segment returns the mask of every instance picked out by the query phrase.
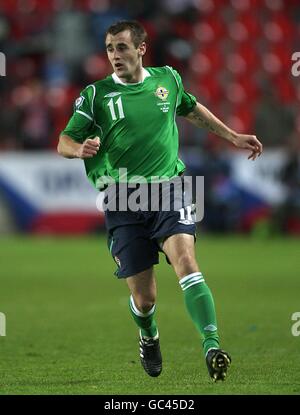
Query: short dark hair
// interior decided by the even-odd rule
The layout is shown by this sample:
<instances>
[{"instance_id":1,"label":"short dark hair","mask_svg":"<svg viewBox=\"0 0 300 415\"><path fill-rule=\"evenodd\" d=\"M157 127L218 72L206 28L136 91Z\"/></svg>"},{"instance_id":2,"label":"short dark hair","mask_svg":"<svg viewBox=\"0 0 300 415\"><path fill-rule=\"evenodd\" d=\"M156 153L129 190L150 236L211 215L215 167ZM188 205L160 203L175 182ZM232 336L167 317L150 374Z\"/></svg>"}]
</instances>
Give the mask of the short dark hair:
<instances>
[{"instance_id":1,"label":"short dark hair","mask_svg":"<svg viewBox=\"0 0 300 415\"><path fill-rule=\"evenodd\" d=\"M131 37L134 44L136 48L143 42L146 41L147 37L147 33L143 26L137 21L135 20L123 20L115 23L110 26L107 30L105 34L105 41L106 39L108 34L115 35L123 31L128 30L131 32Z\"/></svg>"}]
</instances>

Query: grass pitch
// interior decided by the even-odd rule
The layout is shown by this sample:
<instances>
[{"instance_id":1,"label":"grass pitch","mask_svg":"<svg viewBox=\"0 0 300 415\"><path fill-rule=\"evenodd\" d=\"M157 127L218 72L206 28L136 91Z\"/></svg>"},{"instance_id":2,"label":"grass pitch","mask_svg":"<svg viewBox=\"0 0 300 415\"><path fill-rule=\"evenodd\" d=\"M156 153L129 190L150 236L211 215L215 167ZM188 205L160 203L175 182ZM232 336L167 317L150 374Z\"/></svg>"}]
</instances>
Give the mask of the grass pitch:
<instances>
[{"instance_id":1,"label":"grass pitch","mask_svg":"<svg viewBox=\"0 0 300 415\"><path fill-rule=\"evenodd\" d=\"M160 378L151 378L146 375L139 362L137 338L137 330L128 312L128 288L114 276L115 265L108 252L104 236L68 239L11 237L0 239L0 311L6 315L6 337L0 337L0 394L195 394L300 394L300 338L292 335L292 313L300 311L299 252L299 239L257 240L239 237L211 237L199 235L196 247L200 267L214 295L216 306L222 345L232 355L233 363L226 382L214 384L209 380L200 344L200 339L186 312L181 291L175 275L162 255L160 265L156 266L158 288L157 319L160 331L164 368Z\"/></svg>"}]
</instances>

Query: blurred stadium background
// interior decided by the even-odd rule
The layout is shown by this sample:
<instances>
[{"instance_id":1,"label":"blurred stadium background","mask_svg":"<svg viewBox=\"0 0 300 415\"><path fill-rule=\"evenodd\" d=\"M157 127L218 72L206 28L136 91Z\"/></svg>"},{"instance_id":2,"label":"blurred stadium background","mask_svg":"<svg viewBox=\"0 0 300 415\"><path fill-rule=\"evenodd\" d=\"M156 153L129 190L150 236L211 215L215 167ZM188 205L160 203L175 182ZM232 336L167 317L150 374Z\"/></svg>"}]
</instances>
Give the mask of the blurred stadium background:
<instances>
[{"instance_id":1,"label":"blurred stadium background","mask_svg":"<svg viewBox=\"0 0 300 415\"><path fill-rule=\"evenodd\" d=\"M194 93L203 104L237 131L256 134L265 146L264 155L254 163L247 161L246 154L236 151L221 139L196 128L179 118L178 122L181 135L181 156L186 163L188 173L206 176L205 218L201 226L205 231L216 232L271 233L300 234L300 176L299 157L300 111L300 77L292 75L292 54L299 49L300 31L300 6L298 0L125 0L2 0L0 4L0 51L6 55L6 76L0 78L1 109L0 116L0 235L15 232L28 232L40 234L83 234L103 229L103 218L96 209L95 200L97 195L86 180L82 163L60 159L56 154L57 138L71 114L74 101L84 86L111 73L105 55L103 35L107 27L116 20L131 18L141 20L149 33L149 46L144 65L172 65L182 74L186 89Z\"/></svg>"}]
</instances>

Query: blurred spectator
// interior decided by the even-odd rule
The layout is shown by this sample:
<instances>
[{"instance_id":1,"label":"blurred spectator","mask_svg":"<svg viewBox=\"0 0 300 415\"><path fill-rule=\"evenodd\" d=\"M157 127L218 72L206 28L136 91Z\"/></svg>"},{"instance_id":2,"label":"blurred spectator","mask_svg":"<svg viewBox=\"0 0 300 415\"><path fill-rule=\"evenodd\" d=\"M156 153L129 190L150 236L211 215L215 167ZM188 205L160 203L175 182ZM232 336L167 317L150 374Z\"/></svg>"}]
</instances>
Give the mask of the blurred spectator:
<instances>
[{"instance_id":1,"label":"blurred spectator","mask_svg":"<svg viewBox=\"0 0 300 415\"><path fill-rule=\"evenodd\" d=\"M104 37L107 28L116 21L126 19L130 17L128 13L128 7L124 7L124 2L119 0L105 0L100 2L96 1L91 1L91 8L92 12L89 23L93 32L94 40L96 44L98 50L103 51L105 50ZM133 2L129 2L129 6L130 4Z\"/></svg>"},{"instance_id":2,"label":"blurred spectator","mask_svg":"<svg viewBox=\"0 0 300 415\"><path fill-rule=\"evenodd\" d=\"M204 151L200 145L192 147L181 153L187 166L186 175L196 177L204 176L205 180L204 189L204 217L201 223L201 228L208 229L212 232L224 232L237 230L241 213L239 193L231 178L230 166L226 157L226 154L211 142L208 142L202 146L206 149Z\"/></svg>"},{"instance_id":3,"label":"blurred spectator","mask_svg":"<svg viewBox=\"0 0 300 415\"><path fill-rule=\"evenodd\" d=\"M262 98L256 110L255 119L255 133L262 141L265 146L286 146L289 139L295 128L295 115L290 107L282 105L281 101L279 101L277 94L269 87L264 93Z\"/></svg>"},{"instance_id":4,"label":"blurred spectator","mask_svg":"<svg viewBox=\"0 0 300 415\"><path fill-rule=\"evenodd\" d=\"M281 233L300 234L300 165L299 146L295 140L289 149L287 160L282 170L281 179L286 188L286 196L284 202L274 211L273 218L273 227Z\"/></svg>"},{"instance_id":5,"label":"blurred spectator","mask_svg":"<svg viewBox=\"0 0 300 415\"><path fill-rule=\"evenodd\" d=\"M53 16L51 35L51 47L50 56L52 59L52 63L56 64L56 69L61 69L61 73L65 71L62 64L63 62L67 67L67 73L71 81L79 82L77 74L79 72L84 61L88 56L95 52L97 48L96 39L92 33L89 16L88 14L76 7L72 7L72 3L66 1L61 9Z\"/></svg>"},{"instance_id":6,"label":"blurred spectator","mask_svg":"<svg viewBox=\"0 0 300 415\"><path fill-rule=\"evenodd\" d=\"M24 149L36 150L45 148L49 146L49 139L51 123L50 116L45 98L43 86L41 82L37 79L33 79L27 84L15 89L12 99L15 104L19 107L19 127L18 136Z\"/></svg>"},{"instance_id":7,"label":"blurred spectator","mask_svg":"<svg viewBox=\"0 0 300 415\"><path fill-rule=\"evenodd\" d=\"M192 9L196 9L197 6L199 2L198 0L162 0L161 2L162 8L170 14L172 15L185 13L190 10Z\"/></svg>"}]
</instances>

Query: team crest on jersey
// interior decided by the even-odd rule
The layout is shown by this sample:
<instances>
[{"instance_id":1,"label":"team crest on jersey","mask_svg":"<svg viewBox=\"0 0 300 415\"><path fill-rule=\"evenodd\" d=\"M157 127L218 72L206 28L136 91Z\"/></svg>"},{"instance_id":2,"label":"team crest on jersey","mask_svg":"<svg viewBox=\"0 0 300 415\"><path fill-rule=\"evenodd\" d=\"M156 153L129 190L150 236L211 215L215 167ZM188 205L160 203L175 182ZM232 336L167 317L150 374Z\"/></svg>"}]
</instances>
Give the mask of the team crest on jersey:
<instances>
[{"instance_id":1,"label":"team crest on jersey","mask_svg":"<svg viewBox=\"0 0 300 415\"><path fill-rule=\"evenodd\" d=\"M159 86L156 91L155 94L157 97L164 101L168 98L169 92L165 87L161 86Z\"/></svg>"},{"instance_id":2,"label":"team crest on jersey","mask_svg":"<svg viewBox=\"0 0 300 415\"><path fill-rule=\"evenodd\" d=\"M167 102L167 99L169 95L169 91L164 87L163 86L159 86L156 90L155 95L157 97L161 100L157 104L162 112L164 113L168 113L169 112L170 102Z\"/></svg>"},{"instance_id":3,"label":"team crest on jersey","mask_svg":"<svg viewBox=\"0 0 300 415\"><path fill-rule=\"evenodd\" d=\"M82 96L78 97L75 101L75 107L76 109L80 108L80 107L82 104L84 100L84 98L85 97Z\"/></svg>"}]
</instances>

